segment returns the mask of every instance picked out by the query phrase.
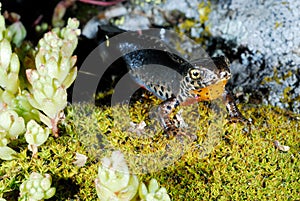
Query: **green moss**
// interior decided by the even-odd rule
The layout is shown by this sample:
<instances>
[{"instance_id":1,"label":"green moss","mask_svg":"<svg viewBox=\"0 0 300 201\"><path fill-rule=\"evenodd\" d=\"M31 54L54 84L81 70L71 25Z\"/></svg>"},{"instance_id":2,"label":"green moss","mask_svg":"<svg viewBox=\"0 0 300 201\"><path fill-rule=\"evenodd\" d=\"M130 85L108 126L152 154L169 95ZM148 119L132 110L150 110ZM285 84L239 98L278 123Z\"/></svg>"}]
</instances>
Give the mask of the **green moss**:
<instances>
[{"instance_id":1,"label":"green moss","mask_svg":"<svg viewBox=\"0 0 300 201\"><path fill-rule=\"evenodd\" d=\"M85 167L80 168L75 166L73 163L75 160L75 154L76 152L85 154L85 151L81 144L73 134L66 134L70 132L67 132L57 139L50 137L44 145L40 147L37 158L30 158L30 152L24 147L20 159L11 161L1 161L0 175L2 179L0 181L0 197L2 196L8 200L16 200L19 193L19 185L28 178L31 172L38 172L42 174L47 173L52 176L52 186L56 187L56 193L54 197L49 200L69 200L79 198L76 200L94 200L97 198L93 183L94 179L97 174L97 169L98 165L95 161L87 163Z\"/></svg>"},{"instance_id":2,"label":"green moss","mask_svg":"<svg viewBox=\"0 0 300 201\"><path fill-rule=\"evenodd\" d=\"M243 105L242 113L254 121L250 132L245 132L244 125L228 125L221 115L223 111L223 106L216 112L208 108L206 103L184 108L182 114L189 125L199 125L195 129L187 130L195 133L198 137L197 142L191 142L186 146L182 146L177 138L167 139L160 130L157 134L148 125L156 125L154 120L149 118L148 110L160 101L150 96L149 101L138 103L128 109L124 106L104 107L95 107L91 104L78 105L67 108L67 118L61 127L61 136L56 139L50 136L46 143L40 147L39 152L36 158L30 158L30 153L25 146L19 147L21 154L20 159L11 161L1 161L0 174L0 195L9 200L17 200L19 185L34 171L44 174L51 174L53 179L52 186L56 188L56 195L49 200L96 200L97 198L94 181L97 175L97 168L100 164L100 159L114 149L120 149L129 157L141 152L145 155L166 150L169 146L173 147L177 142L179 147L186 151L182 156L174 148L172 157L179 157L175 162L164 167L166 161L148 161L150 169L154 162L161 162L162 169L157 171L139 175L140 181L149 182L151 178L157 179L161 186L165 187L173 200L239 200L243 199L252 200L300 200L300 172L299 151L300 147L299 124L299 116L280 109L268 106ZM133 132L129 132L127 123L132 122L139 123L144 120L148 126L138 139ZM81 168L73 164L77 152L88 156L87 163ZM282 152L275 148L273 144L274 139L291 148L288 152ZM135 171L143 172L137 164L138 158L132 156L130 166ZM212 129L210 133L208 128Z\"/></svg>"}]
</instances>

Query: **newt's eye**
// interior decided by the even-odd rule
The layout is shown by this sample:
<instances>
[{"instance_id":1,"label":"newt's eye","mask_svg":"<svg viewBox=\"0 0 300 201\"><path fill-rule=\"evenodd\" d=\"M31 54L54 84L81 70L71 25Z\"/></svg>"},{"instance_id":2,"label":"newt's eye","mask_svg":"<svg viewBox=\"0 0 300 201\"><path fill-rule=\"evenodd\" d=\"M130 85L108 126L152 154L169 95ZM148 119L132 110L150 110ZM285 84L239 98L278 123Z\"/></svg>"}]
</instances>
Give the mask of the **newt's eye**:
<instances>
[{"instance_id":1,"label":"newt's eye","mask_svg":"<svg viewBox=\"0 0 300 201\"><path fill-rule=\"evenodd\" d=\"M190 77L195 80L195 79L199 79L201 76L200 70L198 69L191 69L189 73L190 73Z\"/></svg>"}]
</instances>

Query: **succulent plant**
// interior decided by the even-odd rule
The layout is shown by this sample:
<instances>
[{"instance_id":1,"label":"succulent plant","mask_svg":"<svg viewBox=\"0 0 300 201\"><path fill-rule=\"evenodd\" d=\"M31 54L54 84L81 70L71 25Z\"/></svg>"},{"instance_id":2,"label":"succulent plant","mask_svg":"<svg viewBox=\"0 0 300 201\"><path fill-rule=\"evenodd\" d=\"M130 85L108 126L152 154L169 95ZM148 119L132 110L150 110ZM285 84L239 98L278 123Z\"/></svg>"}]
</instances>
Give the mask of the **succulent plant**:
<instances>
[{"instance_id":1,"label":"succulent plant","mask_svg":"<svg viewBox=\"0 0 300 201\"><path fill-rule=\"evenodd\" d=\"M10 104L6 107L18 113L18 115L23 117L25 121L25 123L30 121L31 120L40 121L40 112L30 104L26 96L27 92L27 91L24 90L14 98L12 98Z\"/></svg>"},{"instance_id":2,"label":"succulent plant","mask_svg":"<svg viewBox=\"0 0 300 201\"><path fill-rule=\"evenodd\" d=\"M36 66L37 70L40 75L48 76L52 78L57 80L59 84L65 88L69 87L75 79L77 74L77 68L74 66L76 61L76 56L72 56L72 54L77 45L77 36L78 32L73 28L69 28L73 30L65 29L61 30L61 36L67 38L59 38L57 34L53 32L46 33L44 38L39 41L39 50L36 56L35 61ZM76 25L75 21L69 20L70 23ZM66 33L70 34L69 36L65 36Z\"/></svg>"},{"instance_id":3,"label":"succulent plant","mask_svg":"<svg viewBox=\"0 0 300 201\"><path fill-rule=\"evenodd\" d=\"M9 139L15 139L21 134L25 131L25 125L24 120L23 118L18 116L18 115L15 111L9 110L2 110L0 113L0 129L2 134L6 134L4 135Z\"/></svg>"},{"instance_id":4,"label":"succulent plant","mask_svg":"<svg viewBox=\"0 0 300 201\"><path fill-rule=\"evenodd\" d=\"M16 93L18 89L18 75L20 67L19 61L17 55L14 53L12 53L10 42L6 39L4 38L0 43L0 50L1 69L0 73L2 78L0 83L3 88L8 91L12 93Z\"/></svg>"},{"instance_id":5,"label":"succulent plant","mask_svg":"<svg viewBox=\"0 0 300 201\"><path fill-rule=\"evenodd\" d=\"M37 123L36 121L32 120L30 120L27 124L27 129L25 135L26 142L30 145L28 145L29 148L33 153L34 156L37 152L37 147L43 144L48 138L50 132L49 128L44 128Z\"/></svg>"},{"instance_id":6,"label":"succulent plant","mask_svg":"<svg viewBox=\"0 0 300 201\"><path fill-rule=\"evenodd\" d=\"M19 201L37 201L41 200L48 199L54 196L56 191L55 187L51 187L52 180L51 175L48 174L42 175L38 173L34 172L29 176L29 179L22 183L20 187L20 194Z\"/></svg>"},{"instance_id":7,"label":"succulent plant","mask_svg":"<svg viewBox=\"0 0 300 201\"><path fill-rule=\"evenodd\" d=\"M47 115L40 119L52 129L53 134L57 136L57 124L60 112L67 106L67 93L66 89L70 86L77 76L77 67L74 66L76 62L76 56L72 56L72 54L77 45L78 41L77 37L80 33L80 30L78 29L79 23L76 19L69 19L67 26L59 31L59 29L54 29L53 31L46 33L44 37L39 42L38 47L38 51L35 57L35 65L36 69L26 69L26 75L30 85L27 95L28 100L31 105ZM50 121L52 125L48 125ZM49 121L46 117L50 119Z\"/></svg>"},{"instance_id":8,"label":"succulent plant","mask_svg":"<svg viewBox=\"0 0 300 201\"><path fill-rule=\"evenodd\" d=\"M23 118L18 116L16 112L12 110L3 109L1 110L0 111L0 158L4 160L9 160L13 159L16 152L12 149L8 147L7 146L7 145L12 139L16 139L21 134L25 132L25 125L24 120Z\"/></svg>"},{"instance_id":9,"label":"succulent plant","mask_svg":"<svg viewBox=\"0 0 300 201\"><path fill-rule=\"evenodd\" d=\"M171 200L168 194L167 195L167 190L163 187L159 187L159 185L156 179L151 179L148 186L148 189L144 183L141 183L139 189L139 195L142 201L169 201Z\"/></svg>"},{"instance_id":10,"label":"succulent plant","mask_svg":"<svg viewBox=\"0 0 300 201\"><path fill-rule=\"evenodd\" d=\"M49 127L56 137L58 133L57 125L67 104L67 89L75 79L77 74L76 61L76 56L72 56L73 52L77 45L78 41L77 37L80 33L79 27L79 21L75 19L69 19L66 27L61 29L55 29L45 34L43 38L39 41L37 49L31 51L32 57L25 57L23 64L26 65L26 77L21 73L19 73L21 67L18 55L12 51L11 42L18 46L21 44L26 34L26 30L17 17L13 24L6 28L4 17L0 13L0 108L1 114L0 118L3 122L0 122L0 158L7 160L13 159L17 153L12 149L7 146L10 141L17 138L20 134L25 132L25 124L27 123L27 130L25 137L34 155L37 151L37 147L44 143L49 135ZM43 122L48 128L45 129L37 124Z\"/></svg>"},{"instance_id":11,"label":"succulent plant","mask_svg":"<svg viewBox=\"0 0 300 201\"><path fill-rule=\"evenodd\" d=\"M38 109L42 111L49 117L53 120L59 112L60 111L67 105L67 94L66 89L62 87L56 79L53 79L45 75L38 74L36 70L32 70L30 69L26 71L27 75L29 81L32 86L31 93L26 93L28 101L33 107Z\"/></svg>"},{"instance_id":12,"label":"succulent plant","mask_svg":"<svg viewBox=\"0 0 300 201\"><path fill-rule=\"evenodd\" d=\"M10 42L5 38L2 38L2 40L0 40L0 89L0 101L8 104L14 96L18 91L19 87L19 82L18 75L20 67L20 65L18 57L15 53L12 53Z\"/></svg>"},{"instance_id":13,"label":"succulent plant","mask_svg":"<svg viewBox=\"0 0 300 201\"><path fill-rule=\"evenodd\" d=\"M12 43L13 43L17 46L19 47L26 36L27 33L25 28L23 24L19 21L17 21L15 22L8 27L9 32L9 36L13 39L11 39Z\"/></svg>"},{"instance_id":14,"label":"succulent plant","mask_svg":"<svg viewBox=\"0 0 300 201\"><path fill-rule=\"evenodd\" d=\"M15 26L11 25L11 29L6 29L5 22L3 15L0 15L0 103L6 103L5 104L9 103L14 96L18 91L19 89L19 80L18 76L20 68L20 63L17 54L12 52L11 44L10 44L13 39L14 42L16 36L13 31ZM1 3L0 5L0 10L1 8Z\"/></svg>"},{"instance_id":15,"label":"succulent plant","mask_svg":"<svg viewBox=\"0 0 300 201\"><path fill-rule=\"evenodd\" d=\"M0 159L5 160L11 160L15 158L16 158L18 153L11 148L7 146L0 146ZM0 138L0 139L2 142L8 140L6 139Z\"/></svg>"},{"instance_id":16,"label":"succulent plant","mask_svg":"<svg viewBox=\"0 0 300 201\"><path fill-rule=\"evenodd\" d=\"M95 181L97 194L101 201L127 201L133 199L137 192L139 183L137 176L133 175L129 173L129 169L125 161L124 157L122 153L118 151L114 151L110 158L105 158L102 160L102 164L98 169L98 176Z\"/></svg>"}]
</instances>

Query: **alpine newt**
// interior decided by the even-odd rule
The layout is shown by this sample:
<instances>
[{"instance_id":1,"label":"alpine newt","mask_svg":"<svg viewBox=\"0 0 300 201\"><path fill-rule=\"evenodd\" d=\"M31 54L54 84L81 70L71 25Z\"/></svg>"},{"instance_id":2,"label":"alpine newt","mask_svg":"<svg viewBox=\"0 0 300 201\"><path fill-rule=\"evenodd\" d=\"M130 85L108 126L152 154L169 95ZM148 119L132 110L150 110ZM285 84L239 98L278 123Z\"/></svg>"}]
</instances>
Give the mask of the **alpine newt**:
<instances>
[{"instance_id":1,"label":"alpine newt","mask_svg":"<svg viewBox=\"0 0 300 201\"><path fill-rule=\"evenodd\" d=\"M133 32L132 35L133 40L128 40L120 43L119 48L124 54L123 58L125 61L130 74L137 83L151 92L164 101L159 105L158 114L160 123L164 128L168 136L175 136L180 132L176 123L176 118L170 118L171 113L180 105L186 105L201 101L209 101L221 97L229 113L229 121L234 122L240 121L248 124L250 122L242 116L236 105L233 97L229 91L225 88L226 83L231 77L230 68L229 70L230 62L225 56L221 56L210 58L200 58L195 60L189 61L174 53L168 45L158 38L151 36ZM150 48L146 48L145 43L151 43Z\"/></svg>"}]
</instances>

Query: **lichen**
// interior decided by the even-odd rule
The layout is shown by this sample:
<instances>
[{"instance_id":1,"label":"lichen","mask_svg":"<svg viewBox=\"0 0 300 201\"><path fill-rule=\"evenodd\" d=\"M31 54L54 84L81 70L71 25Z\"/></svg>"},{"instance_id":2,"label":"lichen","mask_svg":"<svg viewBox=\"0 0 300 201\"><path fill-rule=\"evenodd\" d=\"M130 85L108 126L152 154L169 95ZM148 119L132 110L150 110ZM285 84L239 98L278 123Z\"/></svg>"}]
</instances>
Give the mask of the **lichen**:
<instances>
[{"instance_id":1,"label":"lichen","mask_svg":"<svg viewBox=\"0 0 300 201\"><path fill-rule=\"evenodd\" d=\"M236 60L230 68L236 69L237 74L233 77L235 81L234 86L235 88L243 86L244 92L250 92L256 96L262 94L265 103L279 106L300 114L300 103L295 97L300 95L299 78L295 75L299 74L299 64L300 60L299 53L299 45L300 41L297 35L299 28L299 17L296 11L300 8L299 1L289 1L281 0L275 1L271 0L246 2L241 0L235 0L215 3L214 8L210 14L209 23L213 25L210 30L213 38L217 39L222 44L217 44L218 50L213 49L213 53L217 53L221 51L227 54L236 55L230 59ZM276 68L276 73L275 82L268 82L263 85L259 82L267 77L273 77L273 68ZM291 87L291 101L285 98L286 87ZM290 73L294 74L290 79L284 78Z\"/></svg>"},{"instance_id":2,"label":"lichen","mask_svg":"<svg viewBox=\"0 0 300 201\"><path fill-rule=\"evenodd\" d=\"M185 35L185 34L193 38L196 42L204 45L207 41L207 37L210 36L210 26L208 23L209 18L209 14L211 11L211 5L210 1L203 1L198 4L198 10L197 8L199 18L198 19L190 18L185 19L183 22L179 23L177 28L176 29L177 32L181 35Z\"/></svg>"}]
</instances>

